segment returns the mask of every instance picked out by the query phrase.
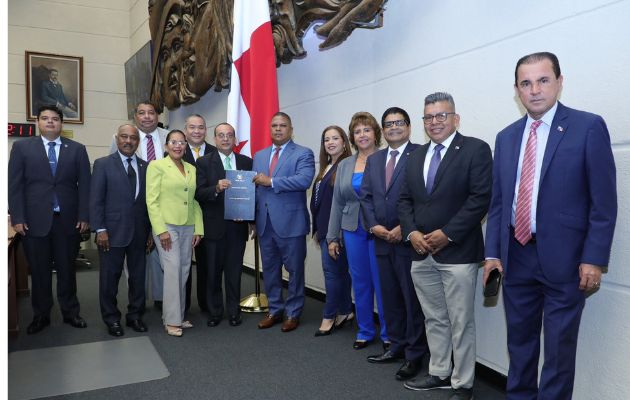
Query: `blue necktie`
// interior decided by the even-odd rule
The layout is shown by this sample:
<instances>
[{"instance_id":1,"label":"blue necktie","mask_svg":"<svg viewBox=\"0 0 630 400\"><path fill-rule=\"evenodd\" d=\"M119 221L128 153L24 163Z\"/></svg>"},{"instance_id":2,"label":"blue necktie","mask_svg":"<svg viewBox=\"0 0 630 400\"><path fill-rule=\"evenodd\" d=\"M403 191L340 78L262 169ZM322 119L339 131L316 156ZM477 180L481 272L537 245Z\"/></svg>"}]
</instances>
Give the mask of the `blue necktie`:
<instances>
[{"instance_id":1,"label":"blue necktie","mask_svg":"<svg viewBox=\"0 0 630 400\"><path fill-rule=\"evenodd\" d=\"M51 170L53 177L55 177L57 166L57 159L55 150L56 142L49 142L48 145L49 146L48 153L48 157ZM59 212L60 210L58 199L56 193L53 193L53 211Z\"/></svg>"},{"instance_id":2,"label":"blue necktie","mask_svg":"<svg viewBox=\"0 0 630 400\"><path fill-rule=\"evenodd\" d=\"M434 149L434 152L429 165L428 174L427 172L426 189L428 194L431 194L433 188L434 182L439 165L441 161L441 150L445 147L441 144L437 144Z\"/></svg>"}]
</instances>

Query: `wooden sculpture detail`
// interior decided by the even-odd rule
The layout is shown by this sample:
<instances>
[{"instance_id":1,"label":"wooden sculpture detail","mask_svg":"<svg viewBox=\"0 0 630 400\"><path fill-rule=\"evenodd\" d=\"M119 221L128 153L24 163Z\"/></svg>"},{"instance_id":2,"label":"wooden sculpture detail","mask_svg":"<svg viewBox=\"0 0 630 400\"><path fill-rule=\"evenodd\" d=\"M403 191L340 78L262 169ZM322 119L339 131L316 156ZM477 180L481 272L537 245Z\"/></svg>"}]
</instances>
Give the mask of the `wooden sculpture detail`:
<instances>
[{"instance_id":1,"label":"wooden sculpture detail","mask_svg":"<svg viewBox=\"0 0 630 400\"><path fill-rule=\"evenodd\" d=\"M149 0L149 25L152 41L152 88L151 99L161 111L164 105L169 109L176 109L182 104L191 104L197 101L212 87L217 92L229 87L233 29L232 16L233 0ZM276 51L276 65L290 63L293 59L307 56L301 41L310 25L318 21L324 22L315 28L315 32L324 39L319 48L324 49L336 46L345 40L355 28L376 28L382 26L382 17L386 0L269 0L274 43Z\"/></svg>"}]
</instances>

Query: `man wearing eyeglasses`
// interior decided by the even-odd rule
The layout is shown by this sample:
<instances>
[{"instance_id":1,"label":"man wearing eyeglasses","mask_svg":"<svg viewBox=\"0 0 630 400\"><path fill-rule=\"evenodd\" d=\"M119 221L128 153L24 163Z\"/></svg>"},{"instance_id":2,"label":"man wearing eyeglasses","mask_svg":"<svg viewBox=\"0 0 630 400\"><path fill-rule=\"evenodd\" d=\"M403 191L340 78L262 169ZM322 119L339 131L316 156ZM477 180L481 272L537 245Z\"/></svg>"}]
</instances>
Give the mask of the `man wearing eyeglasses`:
<instances>
[{"instance_id":1,"label":"man wearing eyeglasses","mask_svg":"<svg viewBox=\"0 0 630 400\"><path fill-rule=\"evenodd\" d=\"M406 380L416 376L420 369L422 358L428 351L424 329L424 318L416 296L410 274L411 262L407 246L402 241L401 229L396 208L400 190L405 174L405 168L409 155L420 146L409 141L411 130L409 114L399 107L391 107L384 112L381 120L384 136L389 146L368 157L361 186L360 201L366 227L375 238L375 251L378 263L385 323L387 327L387 335L391 342L381 354L368 356L368 363L403 363L394 376L399 380Z\"/></svg>"},{"instance_id":2,"label":"man wearing eyeglasses","mask_svg":"<svg viewBox=\"0 0 630 400\"><path fill-rule=\"evenodd\" d=\"M503 293L507 326L510 363L507 384L507 399L546 399L563 400L572 398L579 327L586 293L599 288L603 267L608 265L617 213L616 170L608 130L601 116L566 107L558 101L563 81L557 56L548 52L529 54L516 61L514 90L528 113L498 133L495 146L494 185L486 232L486 262L484 268L484 282L493 268L504 272ZM544 318L544 365L538 380L540 341Z\"/></svg>"},{"instance_id":3,"label":"man wearing eyeglasses","mask_svg":"<svg viewBox=\"0 0 630 400\"><path fill-rule=\"evenodd\" d=\"M185 121L184 132L187 142L183 159L186 163L187 162L194 166L199 158L216 150L215 147L206 141L207 128L205 119L200 114L190 114ZM197 301L201 310L207 311L206 300L206 296L205 249L204 245L199 245L194 248L196 264ZM192 281L192 273L190 273L186 285L186 311L190 308L191 301Z\"/></svg>"},{"instance_id":4,"label":"man wearing eyeglasses","mask_svg":"<svg viewBox=\"0 0 630 400\"><path fill-rule=\"evenodd\" d=\"M205 231L202 245L205 249L204 265L197 261L198 277L202 268L206 277L205 286L201 288L198 281L198 291L202 288L206 292L202 295L206 302L204 306L209 315L207 326L216 327L222 320L226 309L231 327L241 325L240 303L241 274L246 243L248 236L248 222L224 220L224 191L232 185L226 178L226 170L241 170L252 171L252 159L244 155L238 154L233 151L236 140L234 127L227 123L221 123L214 128L214 136L217 150L197 159L197 188L194 196L201 206L203 214ZM222 288L222 276L225 283L226 299L224 308Z\"/></svg>"},{"instance_id":5,"label":"man wearing eyeglasses","mask_svg":"<svg viewBox=\"0 0 630 400\"><path fill-rule=\"evenodd\" d=\"M483 239L481 223L489 207L492 184L492 154L488 144L478 139L461 135L457 130L460 119L451 94L439 92L426 96L425 101L423 123L430 141L410 156L398 206L403 236L411 245L412 255L411 274L426 321L427 338L431 355L428 375L405 382L404 387L413 390L453 389L451 400L472 400L476 355L475 341L474 299L478 269L484 255Z\"/></svg>"}]
</instances>

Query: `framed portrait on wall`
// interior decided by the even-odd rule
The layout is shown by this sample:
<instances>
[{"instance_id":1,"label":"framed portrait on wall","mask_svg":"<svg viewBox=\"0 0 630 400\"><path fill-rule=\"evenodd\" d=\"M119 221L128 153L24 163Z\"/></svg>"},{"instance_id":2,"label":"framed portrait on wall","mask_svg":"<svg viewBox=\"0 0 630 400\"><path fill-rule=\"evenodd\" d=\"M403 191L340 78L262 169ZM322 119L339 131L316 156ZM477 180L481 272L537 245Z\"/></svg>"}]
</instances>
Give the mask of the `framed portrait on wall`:
<instances>
[{"instance_id":1,"label":"framed portrait on wall","mask_svg":"<svg viewBox=\"0 0 630 400\"><path fill-rule=\"evenodd\" d=\"M43 105L56 105L63 113L65 123L83 124L83 58L79 57L32 52L26 51L26 78L27 120L35 120L38 108Z\"/></svg>"}]
</instances>

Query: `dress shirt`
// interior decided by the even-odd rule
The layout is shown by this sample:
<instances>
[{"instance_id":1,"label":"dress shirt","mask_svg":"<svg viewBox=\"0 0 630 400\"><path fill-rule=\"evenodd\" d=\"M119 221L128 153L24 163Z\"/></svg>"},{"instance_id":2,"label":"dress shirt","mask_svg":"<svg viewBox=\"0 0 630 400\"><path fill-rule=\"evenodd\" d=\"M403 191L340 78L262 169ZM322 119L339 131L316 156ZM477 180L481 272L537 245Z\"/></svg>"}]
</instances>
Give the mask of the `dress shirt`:
<instances>
[{"instance_id":1,"label":"dress shirt","mask_svg":"<svg viewBox=\"0 0 630 400\"><path fill-rule=\"evenodd\" d=\"M542 122L536 130L537 138L536 154L535 173L532 193L531 212L531 230L532 234L536 233L536 221L537 201L541 170L546 146L549 136L551 125L557 109L557 101L554 106L541 118ZM529 135L531 125L535 120L528 115L521 143L514 193L514 197L512 205L511 220L512 227L514 225L517 201L521 175L522 165L526 146Z\"/></svg>"},{"instance_id":2,"label":"dress shirt","mask_svg":"<svg viewBox=\"0 0 630 400\"><path fill-rule=\"evenodd\" d=\"M48 155L49 148L48 143L52 142L54 141L56 144L54 148L56 155L57 163L59 162L59 158L60 150L62 143L60 137L58 137L54 140L52 141L48 140L45 136L40 136L42 140L46 155Z\"/></svg>"},{"instance_id":3,"label":"dress shirt","mask_svg":"<svg viewBox=\"0 0 630 400\"><path fill-rule=\"evenodd\" d=\"M425 158L423 169L423 176L426 183L428 174L430 163L433 156L434 150L438 143L431 141ZM456 131L455 129L441 144L445 147L440 150L441 160L443 160L455 136Z\"/></svg>"},{"instance_id":4,"label":"dress shirt","mask_svg":"<svg viewBox=\"0 0 630 400\"><path fill-rule=\"evenodd\" d=\"M398 153L395 160L395 164L394 168L396 167L398 163L401 158L401 156L404 152L405 149L409 142L410 141L408 141L403 144L397 148L395 149L391 147L388 147L388 149L385 166L385 169L391 158L391 152L395 150L396 151L398 151Z\"/></svg>"},{"instance_id":5,"label":"dress shirt","mask_svg":"<svg viewBox=\"0 0 630 400\"><path fill-rule=\"evenodd\" d=\"M275 153L276 149L277 146L274 144L272 146L270 159L269 160L269 165L271 165L271 162ZM286 146L289 142L288 140L287 142L280 146L280 150L278 156L278 162ZM274 178L270 177L271 182L271 186L273 189L273 179Z\"/></svg>"},{"instance_id":6,"label":"dress shirt","mask_svg":"<svg viewBox=\"0 0 630 400\"><path fill-rule=\"evenodd\" d=\"M163 146L161 142L160 135L157 129L150 133L145 133L139 130L140 136L140 149L142 158L146 160L148 158L147 153L147 146L146 135L149 134L152 136L152 140L154 145L155 155L156 160L164 158L164 151Z\"/></svg>"},{"instance_id":7,"label":"dress shirt","mask_svg":"<svg viewBox=\"0 0 630 400\"><path fill-rule=\"evenodd\" d=\"M195 161L197 161L197 159L205 154L205 149L206 145L204 141L199 147L199 156L197 156L197 155L193 149L193 146L189 144L188 145Z\"/></svg>"},{"instance_id":8,"label":"dress shirt","mask_svg":"<svg viewBox=\"0 0 630 400\"><path fill-rule=\"evenodd\" d=\"M230 159L230 166L231 164L233 170L236 170L236 159L234 153L232 152L227 156L221 152L219 152L219 155L221 159L222 164L224 167L225 170L225 159L228 158Z\"/></svg>"},{"instance_id":9,"label":"dress shirt","mask_svg":"<svg viewBox=\"0 0 630 400\"><path fill-rule=\"evenodd\" d=\"M128 158L132 158L131 165L134 170L136 174L136 190L134 198L137 198L139 192L140 186L139 178L139 174L136 155L134 154L130 157L123 154L119 151L119 155L121 158L124 170L127 172L128 165L127 160Z\"/></svg>"}]
</instances>

